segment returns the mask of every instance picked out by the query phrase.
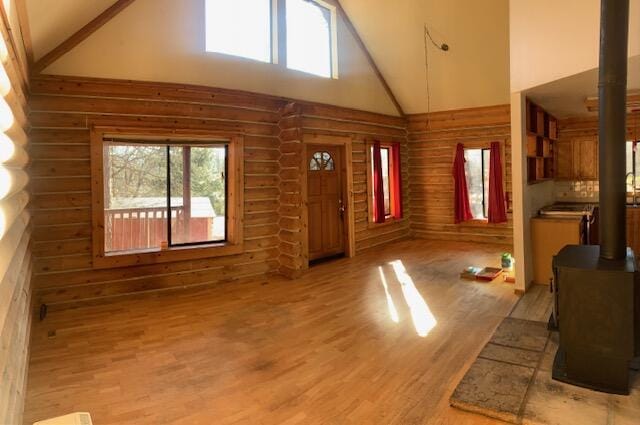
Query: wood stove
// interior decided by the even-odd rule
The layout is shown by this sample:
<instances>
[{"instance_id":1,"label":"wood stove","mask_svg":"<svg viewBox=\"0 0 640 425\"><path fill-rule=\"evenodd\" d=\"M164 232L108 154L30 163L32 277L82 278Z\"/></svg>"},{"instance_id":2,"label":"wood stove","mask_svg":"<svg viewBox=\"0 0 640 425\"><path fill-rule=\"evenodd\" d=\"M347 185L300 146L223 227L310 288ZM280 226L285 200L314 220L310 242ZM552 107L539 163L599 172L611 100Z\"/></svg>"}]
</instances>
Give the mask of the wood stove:
<instances>
[{"instance_id":1,"label":"wood stove","mask_svg":"<svg viewBox=\"0 0 640 425\"><path fill-rule=\"evenodd\" d=\"M625 165L627 60L628 40L629 0L601 0L601 13L599 88L600 220L600 246L566 246L553 259L559 333L559 348L555 358L552 376L557 380L597 390L620 394L629 394L629 362L640 353L640 289L636 260L633 252L626 247L626 202Z\"/></svg>"},{"instance_id":2,"label":"wood stove","mask_svg":"<svg viewBox=\"0 0 640 425\"><path fill-rule=\"evenodd\" d=\"M555 257L553 265L557 284L557 298L560 344L554 363L553 378L567 383L616 394L629 394L629 363L636 356L640 355L640 290L635 256L629 248L623 262L601 259L600 246L565 246Z\"/></svg>"}]
</instances>

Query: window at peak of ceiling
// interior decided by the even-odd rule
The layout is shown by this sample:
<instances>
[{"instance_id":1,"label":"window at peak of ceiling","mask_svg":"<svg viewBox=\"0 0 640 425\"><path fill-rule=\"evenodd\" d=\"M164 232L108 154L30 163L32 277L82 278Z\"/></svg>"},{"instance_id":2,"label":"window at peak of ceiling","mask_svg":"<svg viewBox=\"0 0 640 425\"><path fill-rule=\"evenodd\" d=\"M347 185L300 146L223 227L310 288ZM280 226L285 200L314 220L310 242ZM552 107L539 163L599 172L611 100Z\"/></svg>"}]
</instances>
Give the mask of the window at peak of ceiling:
<instances>
[{"instance_id":1,"label":"window at peak of ceiling","mask_svg":"<svg viewBox=\"0 0 640 425\"><path fill-rule=\"evenodd\" d=\"M206 0L205 4L206 48L207 52L221 53L266 62L272 62L272 37L271 0Z\"/></svg>"},{"instance_id":2,"label":"window at peak of ceiling","mask_svg":"<svg viewBox=\"0 0 640 425\"><path fill-rule=\"evenodd\" d=\"M332 9L317 2L305 0L286 0L287 44L287 68L297 70L328 78L332 77Z\"/></svg>"},{"instance_id":3,"label":"window at peak of ceiling","mask_svg":"<svg viewBox=\"0 0 640 425\"><path fill-rule=\"evenodd\" d=\"M206 34L205 51L215 53L220 53L275 64L279 63L289 69L326 78L338 78L337 57L336 7L321 0L205 0L205 20ZM279 25L282 31L278 30Z\"/></svg>"}]
</instances>

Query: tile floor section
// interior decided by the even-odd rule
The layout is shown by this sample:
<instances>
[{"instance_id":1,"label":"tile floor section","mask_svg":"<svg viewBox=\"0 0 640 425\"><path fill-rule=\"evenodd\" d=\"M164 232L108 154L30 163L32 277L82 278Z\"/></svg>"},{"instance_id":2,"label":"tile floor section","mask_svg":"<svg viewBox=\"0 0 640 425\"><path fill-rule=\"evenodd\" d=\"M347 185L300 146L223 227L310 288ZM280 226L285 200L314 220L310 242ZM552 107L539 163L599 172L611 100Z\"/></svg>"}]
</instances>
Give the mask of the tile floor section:
<instances>
[{"instance_id":1,"label":"tile floor section","mask_svg":"<svg viewBox=\"0 0 640 425\"><path fill-rule=\"evenodd\" d=\"M614 425L640 424L640 375L637 364L631 365L637 372L633 375L631 396L610 395L561 383L551 379L551 370L557 346L557 333L549 333L546 328L546 323L506 317L457 387L450 400L452 406L516 424L533 425L563 425L567 424L596 425Z\"/></svg>"}]
</instances>

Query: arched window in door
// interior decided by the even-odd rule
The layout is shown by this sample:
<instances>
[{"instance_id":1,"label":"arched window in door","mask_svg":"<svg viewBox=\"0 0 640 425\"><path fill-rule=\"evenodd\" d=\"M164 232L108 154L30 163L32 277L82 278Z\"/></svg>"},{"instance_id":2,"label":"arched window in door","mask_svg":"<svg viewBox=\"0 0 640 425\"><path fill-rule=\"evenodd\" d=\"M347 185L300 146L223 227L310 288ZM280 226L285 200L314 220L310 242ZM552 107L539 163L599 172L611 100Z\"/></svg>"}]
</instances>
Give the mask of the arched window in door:
<instances>
[{"instance_id":1,"label":"arched window in door","mask_svg":"<svg viewBox=\"0 0 640 425\"><path fill-rule=\"evenodd\" d=\"M318 171L322 170L329 171L334 171L334 160L328 152L323 152L319 151L315 152L311 158L309 165L309 171Z\"/></svg>"}]
</instances>

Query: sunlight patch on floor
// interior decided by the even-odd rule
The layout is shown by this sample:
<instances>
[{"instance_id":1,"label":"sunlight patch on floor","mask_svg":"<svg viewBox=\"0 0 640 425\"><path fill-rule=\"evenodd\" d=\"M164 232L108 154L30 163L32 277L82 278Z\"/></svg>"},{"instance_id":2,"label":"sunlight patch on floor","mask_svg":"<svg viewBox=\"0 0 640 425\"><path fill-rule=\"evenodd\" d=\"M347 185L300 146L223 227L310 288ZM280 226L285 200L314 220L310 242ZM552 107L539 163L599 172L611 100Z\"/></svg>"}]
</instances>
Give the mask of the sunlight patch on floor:
<instances>
[{"instance_id":1,"label":"sunlight patch on floor","mask_svg":"<svg viewBox=\"0 0 640 425\"><path fill-rule=\"evenodd\" d=\"M409 309L415 329L418 335L425 338L433 328L437 325L437 321L428 306L426 302L415 286L413 280L407 272L405 267L401 260L397 260L389 263L392 267L396 277L399 283L405 300ZM381 267L380 272L383 279L385 289L389 300L390 297Z\"/></svg>"},{"instance_id":2,"label":"sunlight patch on floor","mask_svg":"<svg viewBox=\"0 0 640 425\"><path fill-rule=\"evenodd\" d=\"M390 316L392 321L399 324L399 316L396 308L390 293L389 290L388 284L381 266L378 267L381 280L381 282L385 292L388 307Z\"/></svg>"}]
</instances>

